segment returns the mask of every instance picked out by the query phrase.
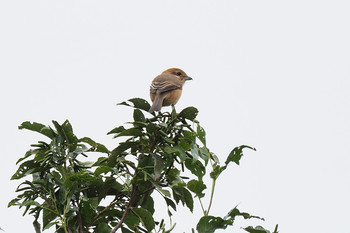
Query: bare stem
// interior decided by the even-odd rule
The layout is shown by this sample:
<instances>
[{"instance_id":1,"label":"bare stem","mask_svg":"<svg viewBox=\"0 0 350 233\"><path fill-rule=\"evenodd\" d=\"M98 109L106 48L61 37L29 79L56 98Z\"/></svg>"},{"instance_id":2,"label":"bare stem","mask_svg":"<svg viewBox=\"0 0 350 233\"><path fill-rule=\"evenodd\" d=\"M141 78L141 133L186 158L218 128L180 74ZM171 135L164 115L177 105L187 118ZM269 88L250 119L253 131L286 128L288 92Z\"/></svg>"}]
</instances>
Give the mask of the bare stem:
<instances>
[{"instance_id":1,"label":"bare stem","mask_svg":"<svg viewBox=\"0 0 350 233\"><path fill-rule=\"evenodd\" d=\"M211 194L209 205L205 215L207 216L208 215L212 204L214 192L215 189L216 179L213 179Z\"/></svg>"},{"instance_id":2,"label":"bare stem","mask_svg":"<svg viewBox=\"0 0 350 233\"><path fill-rule=\"evenodd\" d=\"M203 204L200 197L198 197L200 204L202 210L204 215L206 214L206 212L203 206Z\"/></svg>"}]
</instances>

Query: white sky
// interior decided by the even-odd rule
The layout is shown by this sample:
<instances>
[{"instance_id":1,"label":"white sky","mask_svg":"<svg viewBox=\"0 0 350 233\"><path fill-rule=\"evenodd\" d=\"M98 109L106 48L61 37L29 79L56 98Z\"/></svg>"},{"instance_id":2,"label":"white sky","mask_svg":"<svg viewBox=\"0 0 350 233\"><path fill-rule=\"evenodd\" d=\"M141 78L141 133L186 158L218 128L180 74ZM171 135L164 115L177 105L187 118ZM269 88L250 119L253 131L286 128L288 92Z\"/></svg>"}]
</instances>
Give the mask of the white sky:
<instances>
[{"instance_id":1,"label":"white sky","mask_svg":"<svg viewBox=\"0 0 350 233\"><path fill-rule=\"evenodd\" d=\"M129 120L133 111L124 107L115 107L116 103L135 97L148 99L150 82L158 74L170 67L180 67L194 79L186 84L183 95L177 106L178 111L187 106L196 106L200 112L198 118L206 131L209 146L223 162L233 147L244 144L258 148L256 152L247 151L239 166L231 165L218 183L212 214L223 216L238 203L241 210L264 217L266 222L241 222L226 232L252 224L260 224L271 229L278 222L281 233L347 233L350 215L350 37L350 2L337 0L249 1L245 0L217 1L164 1L22 1L0 1L0 98L2 129L0 133L2 153L1 172L0 225L6 233L33 232L32 217L21 217L22 211L13 207L8 209L7 204L15 195L14 191L19 182L8 181L16 169L15 161L29 149L29 145L45 138L31 132L17 130L17 126L28 120L50 124L51 120L70 120L78 137L89 136L113 149L117 145L106 133L111 129ZM174 220L178 223L175 232L189 232L198 220L199 212L192 215L182 208Z\"/></svg>"}]
</instances>

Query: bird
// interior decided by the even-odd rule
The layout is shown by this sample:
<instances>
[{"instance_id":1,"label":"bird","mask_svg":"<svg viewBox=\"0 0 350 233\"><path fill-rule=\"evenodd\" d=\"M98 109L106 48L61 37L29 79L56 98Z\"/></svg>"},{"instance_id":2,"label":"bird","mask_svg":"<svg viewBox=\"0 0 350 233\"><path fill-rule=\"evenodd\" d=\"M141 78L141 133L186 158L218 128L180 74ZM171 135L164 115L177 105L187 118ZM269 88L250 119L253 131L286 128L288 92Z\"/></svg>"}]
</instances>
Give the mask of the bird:
<instances>
[{"instance_id":1,"label":"bird","mask_svg":"<svg viewBox=\"0 0 350 233\"><path fill-rule=\"evenodd\" d=\"M164 71L159 75L155 78L153 80L150 87L150 97L153 104L149 110L150 114L156 111L160 111L162 106L166 106L175 105L178 101L181 95L183 86L185 82L193 79L187 75L184 71L178 68L171 68Z\"/></svg>"}]
</instances>

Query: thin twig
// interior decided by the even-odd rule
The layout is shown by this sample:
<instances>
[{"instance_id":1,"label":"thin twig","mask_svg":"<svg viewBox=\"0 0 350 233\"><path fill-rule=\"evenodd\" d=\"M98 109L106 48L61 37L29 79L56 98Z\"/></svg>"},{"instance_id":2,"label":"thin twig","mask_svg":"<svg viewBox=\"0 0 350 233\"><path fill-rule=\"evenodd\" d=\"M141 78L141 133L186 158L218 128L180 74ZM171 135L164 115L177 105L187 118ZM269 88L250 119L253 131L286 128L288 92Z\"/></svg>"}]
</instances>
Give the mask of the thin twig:
<instances>
[{"instance_id":1,"label":"thin twig","mask_svg":"<svg viewBox=\"0 0 350 233\"><path fill-rule=\"evenodd\" d=\"M206 212L206 216L208 216L212 203L213 199L214 191L215 189L216 179L213 179L212 188L211 193L210 200L208 208Z\"/></svg>"},{"instance_id":2,"label":"thin twig","mask_svg":"<svg viewBox=\"0 0 350 233\"><path fill-rule=\"evenodd\" d=\"M204 215L206 215L206 212L203 206L203 204L200 197L198 196L197 196L200 203L200 205Z\"/></svg>"},{"instance_id":3,"label":"thin twig","mask_svg":"<svg viewBox=\"0 0 350 233\"><path fill-rule=\"evenodd\" d=\"M126 217L128 213L131 208L132 203L134 199L136 192L136 185L133 185L132 191L130 197L129 202L124 212L122 217L119 222L112 230L110 233L115 233L122 225L125 220Z\"/></svg>"}]
</instances>

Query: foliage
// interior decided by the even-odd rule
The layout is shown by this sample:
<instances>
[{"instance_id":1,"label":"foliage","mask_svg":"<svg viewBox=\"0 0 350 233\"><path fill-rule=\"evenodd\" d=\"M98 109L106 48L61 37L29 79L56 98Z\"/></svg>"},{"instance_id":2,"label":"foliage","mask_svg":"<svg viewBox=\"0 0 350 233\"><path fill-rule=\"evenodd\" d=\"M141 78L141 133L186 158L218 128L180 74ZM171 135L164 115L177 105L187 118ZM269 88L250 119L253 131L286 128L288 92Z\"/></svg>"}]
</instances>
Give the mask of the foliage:
<instances>
[{"instance_id":1,"label":"foliage","mask_svg":"<svg viewBox=\"0 0 350 233\"><path fill-rule=\"evenodd\" d=\"M159 193L167 205L169 217L177 210L177 206L180 202L192 212L194 207L194 198L198 198L204 215L199 221L196 228L199 233L210 233L233 224L236 217L240 216L245 219L254 218L263 219L240 211L235 207L223 218L209 215L213 197L216 180L232 161L238 165L244 148L255 149L245 145L234 148L227 158L224 165L220 165L217 157L207 148L205 131L196 119L198 111L195 107L189 107L176 114L174 107L171 113L152 114L149 119L144 114L151 107L146 100L136 98L120 104L133 107L133 122L129 123L129 127L119 126L108 132L116 138L124 139L111 151L101 144L87 137L79 138L74 134L70 123L66 120L63 124L53 121L53 128L39 123L23 122L18 128L37 132L49 138L48 142L40 141L31 148L24 156L18 160L19 168L12 177L13 180L27 178L17 188L18 196L9 202L9 206L24 207L24 214L34 215L34 227L37 233L55 226L57 233L76 232L80 233L93 232L99 233L116 232L119 228L123 233L138 232L170 232L176 225L166 226L163 219L155 220L153 216L155 210L154 193ZM203 181L209 164L211 168L209 175L212 181L209 206L204 208L202 202L207 186ZM255 228L249 226L244 228L247 232L266 233L270 232L259 226ZM95 162L84 162L84 158L93 152L100 156ZM183 173L192 174L189 179ZM274 232L277 233L277 226Z\"/></svg>"}]
</instances>

